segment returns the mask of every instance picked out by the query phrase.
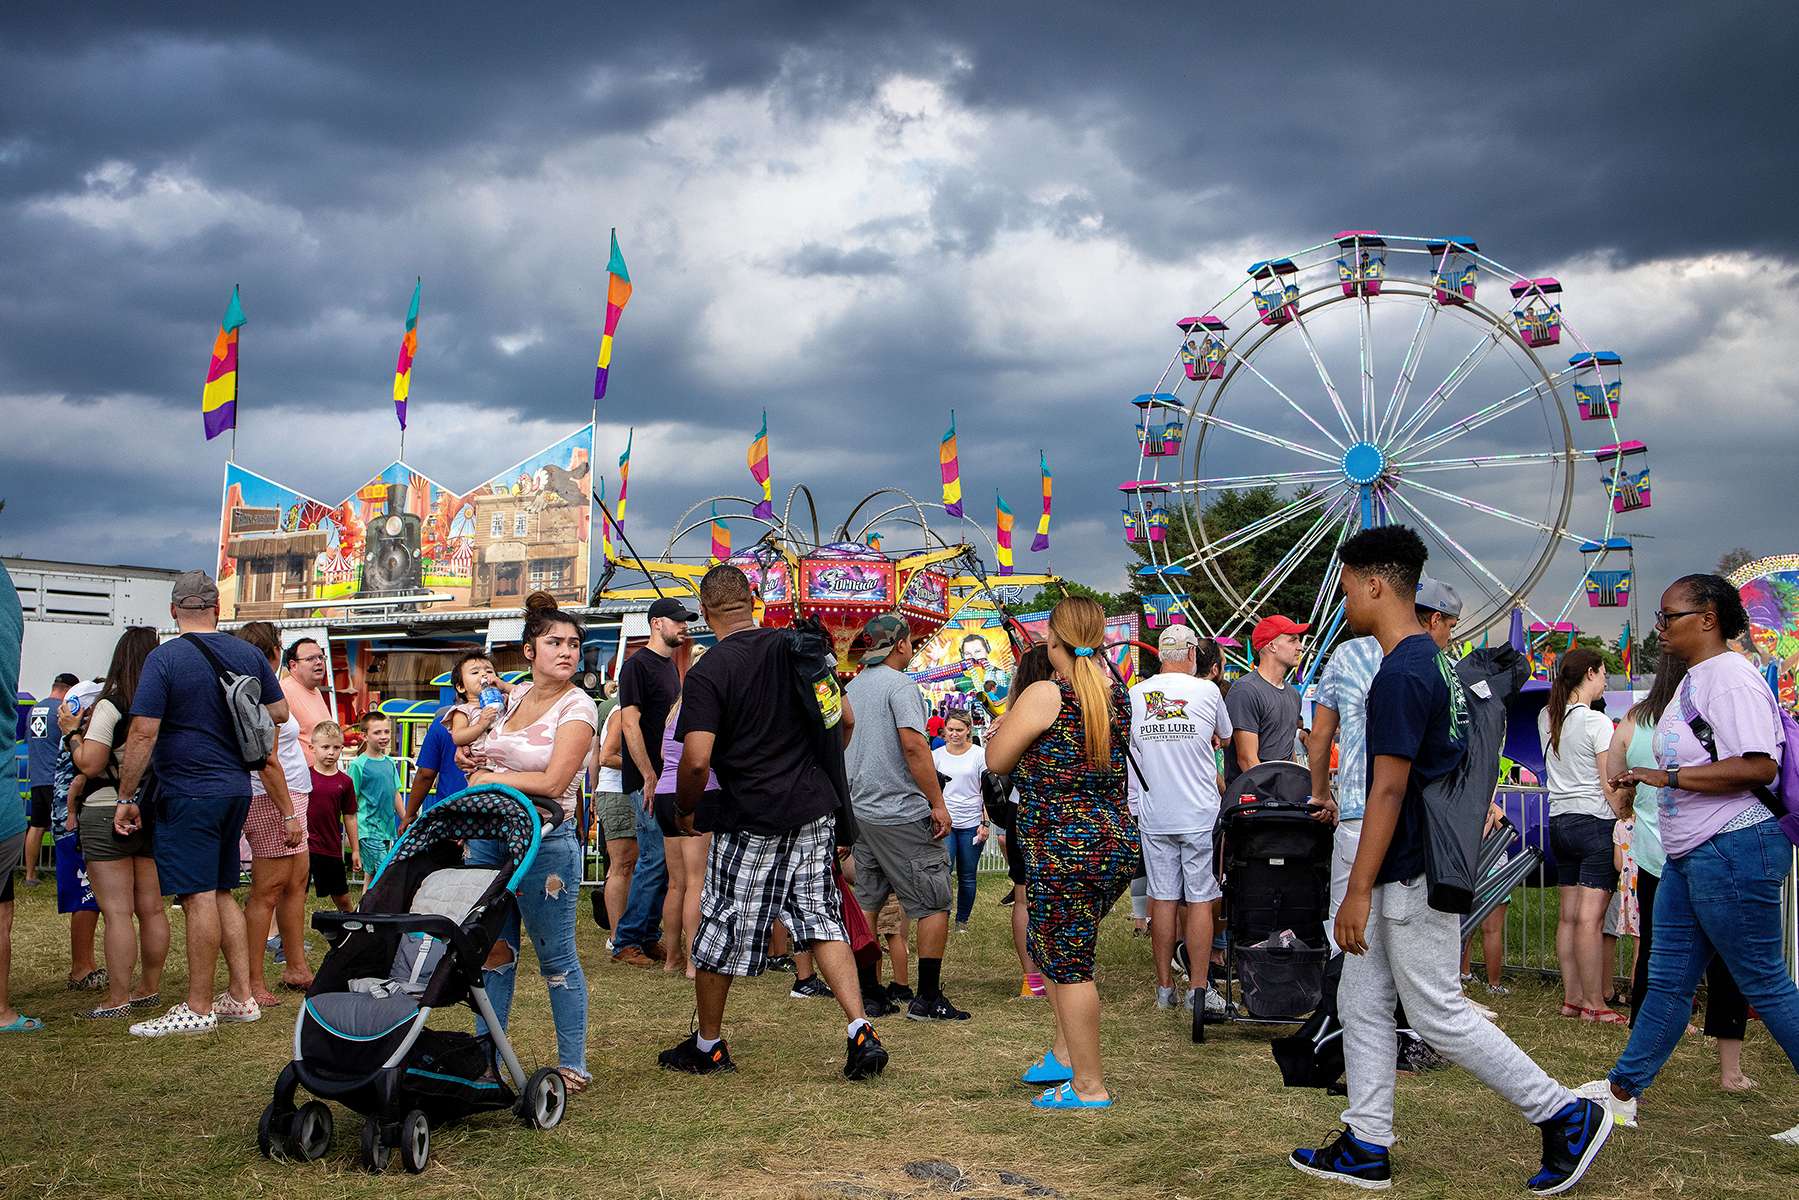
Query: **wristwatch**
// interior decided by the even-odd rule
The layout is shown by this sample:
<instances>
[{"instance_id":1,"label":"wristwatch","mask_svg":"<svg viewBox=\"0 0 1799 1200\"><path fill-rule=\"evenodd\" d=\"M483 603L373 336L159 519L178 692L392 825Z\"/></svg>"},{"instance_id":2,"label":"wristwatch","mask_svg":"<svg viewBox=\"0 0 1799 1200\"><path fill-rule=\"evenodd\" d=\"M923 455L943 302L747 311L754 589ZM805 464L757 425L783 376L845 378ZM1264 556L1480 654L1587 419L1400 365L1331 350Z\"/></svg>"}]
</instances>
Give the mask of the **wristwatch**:
<instances>
[{"instance_id":1,"label":"wristwatch","mask_svg":"<svg viewBox=\"0 0 1799 1200\"><path fill-rule=\"evenodd\" d=\"M1667 781L1666 785L1669 789L1679 789L1679 766L1666 768Z\"/></svg>"}]
</instances>

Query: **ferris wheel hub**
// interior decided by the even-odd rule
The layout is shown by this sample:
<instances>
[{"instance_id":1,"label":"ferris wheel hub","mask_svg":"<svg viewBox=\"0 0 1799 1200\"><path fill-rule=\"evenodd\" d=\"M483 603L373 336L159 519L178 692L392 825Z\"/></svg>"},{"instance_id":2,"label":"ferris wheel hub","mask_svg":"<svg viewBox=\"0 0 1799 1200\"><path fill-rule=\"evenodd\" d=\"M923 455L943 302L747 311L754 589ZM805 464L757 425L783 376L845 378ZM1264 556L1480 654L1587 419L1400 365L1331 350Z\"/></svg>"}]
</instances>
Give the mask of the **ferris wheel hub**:
<instances>
[{"instance_id":1,"label":"ferris wheel hub","mask_svg":"<svg viewBox=\"0 0 1799 1200\"><path fill-rule=\"evenodd\" d=\"M1367 441L1358 441L1347 448L1341 459L1341 467L1348 481L1359 486L1365 486L1376 482L1387 469L1387 457L1378 445Z\"/></svg>"}]
</instances>

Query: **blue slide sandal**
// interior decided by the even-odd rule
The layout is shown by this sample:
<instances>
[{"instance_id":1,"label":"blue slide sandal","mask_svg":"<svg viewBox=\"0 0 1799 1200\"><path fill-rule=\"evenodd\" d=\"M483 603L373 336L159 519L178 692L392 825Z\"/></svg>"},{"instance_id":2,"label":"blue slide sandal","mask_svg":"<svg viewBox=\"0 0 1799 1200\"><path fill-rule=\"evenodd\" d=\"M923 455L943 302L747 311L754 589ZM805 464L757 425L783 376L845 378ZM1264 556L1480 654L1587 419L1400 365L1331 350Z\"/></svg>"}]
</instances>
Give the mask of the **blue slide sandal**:
<instances>
[{"instance_id":1,"label":"blue slide sandal","mask_svg":"<svg viewBox=\"0 0 1799 1200\"><path fill-rule=\"evenodd\" d=\"M1071 1082L1067 1082L1047 1090L1040 1096L1032 1101L1032 1106L1043 1109L1090 1110L1108 1109L1113 1106L1110 1097L1100 1100L1086 1100L1079 1097L1076 1093Z\"/></svg>"}]
</instances>

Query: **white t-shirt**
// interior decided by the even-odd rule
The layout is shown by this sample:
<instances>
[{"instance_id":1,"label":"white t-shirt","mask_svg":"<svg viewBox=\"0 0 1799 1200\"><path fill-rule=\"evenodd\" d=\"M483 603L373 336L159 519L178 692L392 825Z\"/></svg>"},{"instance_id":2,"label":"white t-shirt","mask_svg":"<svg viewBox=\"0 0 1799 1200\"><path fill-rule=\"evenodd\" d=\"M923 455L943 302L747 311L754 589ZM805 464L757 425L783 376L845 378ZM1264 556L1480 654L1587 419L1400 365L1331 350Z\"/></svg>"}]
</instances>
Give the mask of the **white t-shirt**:
<instances>
[{"instance_id":1,"label":"white t-shirt","mask_svg":"<svg viewBox=\"0 0 1799 1200\"><path fill-rule=\"evenodd\" d=\"M1144 780L1127 764L1128 791L1142 832L1156 834L1183 834L1208 832L1216 822L1220 801L1213 737L1229 740L1233 731L1221 691L1214 683L1186 673L1163 673L1151 677L1130 688L1131 712L1130 749Z\"/></svg>"},{"instance_id":2,"label":"white t-shirt","mask_svg":"<svg viewBox=\"0 0 1799 1200\"><path fill-rule=\"evenodd\" d=\"M1583 704L1568 706L1559 739L1559 752L1551 753L1549 747L1549 713L1546 708L1538 717L1539 740L1545 757L1547 787L1550 803L1550 815L1581 814L1614 821L1616 814L1605 798L1600 778L1598 758L1610 745L1614 727L1608 718Z\"/></svg>"},{"instance_id":3,"label":"white t-shirt","mask_svg":"<svg viewBox=\"0 0 1799 1200\"><path fill-rule=\"evenodd\" d=\"M972 744L961 756L951 753L947 745L932 751L936 770L950 779L942 787L942 794L954 828L963 829L981 825L983 805L980 780L985 764L984 748Z\"/></svg>"},{"instance_id":4,"label":"white t-shirt","mask_svg":"<svg viewBox=\"0 0 1799 1200\"><path fill-rule=\"evenodd\" d=\"M309 794L311 786L310 772L301 741L299 720L290 712L289 718L279 727L276 757L282 769L289 795ZM251 773L252 796L257 797L267 795L260 773Z\"/></svg>"},{"instance_id":5,"label":"white t-shirt","mask_svg":"<svg viewBox=\"0 0 1799 1200\"><path fill-rule=\"evenodd\" d=\"M599 792L612 793L620 793L624 791L622 766L620 767L600 767L596 773L595 790ZM619 718L621 709L615 705L609 712L600 736L602 746ZM623 748L621 740L621 753Z\"/></svg>"}]
</instances>

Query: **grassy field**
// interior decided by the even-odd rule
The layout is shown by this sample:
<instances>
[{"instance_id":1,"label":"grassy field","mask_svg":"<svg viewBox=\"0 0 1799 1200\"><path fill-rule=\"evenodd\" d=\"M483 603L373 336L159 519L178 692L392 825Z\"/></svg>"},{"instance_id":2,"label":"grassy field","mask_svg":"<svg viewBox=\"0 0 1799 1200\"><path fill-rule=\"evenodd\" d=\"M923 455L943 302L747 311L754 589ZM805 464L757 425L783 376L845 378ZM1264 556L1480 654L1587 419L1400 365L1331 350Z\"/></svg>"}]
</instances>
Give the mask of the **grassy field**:
<instances>
[{"instance_id":1,"label":"grassy field","mask_svg":"<svg viewBox=\"0 0 1799 1200\"><path fill-rule=\"evenodd\" d=\"M882 1021L893 1064L879 1081L854 1085L839 1078L844 1032L834 1003L789 1000L785 974L744 982L734 993L726 1030L739 1072L703 1080L659 1072L654 1054L688 1032L693 995L684 981L603 962L601 934L584 916L580 935L592 1001L589 1052L595 1082L556 1131L536 1133L499 1114L434 1131L431 1168L415 1179L394 1164L378 1183L356 1166L357 1120L339 1109L335 1148L323 1161L305 1165L261 1160L254 1147L254 1122L289 1051L295 996L254 1023L198 1039L133 1040L122 1023L84 1024L71 1016L90 997L65 991L67 936L47 888L21 893L14 938L15 1003L48 1023L44 1032L0 1041L0 1195L11 1197L505 1197L530 1195L878 1198L947 1195L952 1181L916 1177L931 1159L954 1165L961 1195L1099 1197L1317 1196L1323 1187L1283 1165L1291 1146L1315 1142L1334 1125L1343 1103L1318 1091L1284 1090L1260 1030L1221 1030L1204 1046L1190 1045L1182 1018L1153 1009L1148 947L1115 912L1102 943L1105 1054L1117 1108L1104 1114L1035 1113L1016 1074L1046 1046L1050 1019L1044 1002L1013 999L1018 981L995 879L984 886L971 934L953 936L945 985L975 1019L956 1028ZM1693 1037L1644 1104L1641 1130L1621 1131L1579 1194L1594 1197L1771 1197L1795 1194L1799 1153L1767 1139L1799 1118L1799 1084L1767 1033L1753 1025L1744 1067L1763 1087L1744 1098L1718 1093L1711 1049ZM1448 1070L1402 1081L1395 1164L1402 1193L1413 1197L1518 1195L1539 1154L1538 1133L1463 1072ZM1564 1080L1575 1084L1603 1073L1625 1041L1624 1030L1565 1022L1553 1015L1558 992L1529 980L1499 1004L1506 1030ZM528 1066L554 1049L543 986L527 960L512 1032ZM178 918L167 996L183 989Z\"/></svg>"}]
</instances>

